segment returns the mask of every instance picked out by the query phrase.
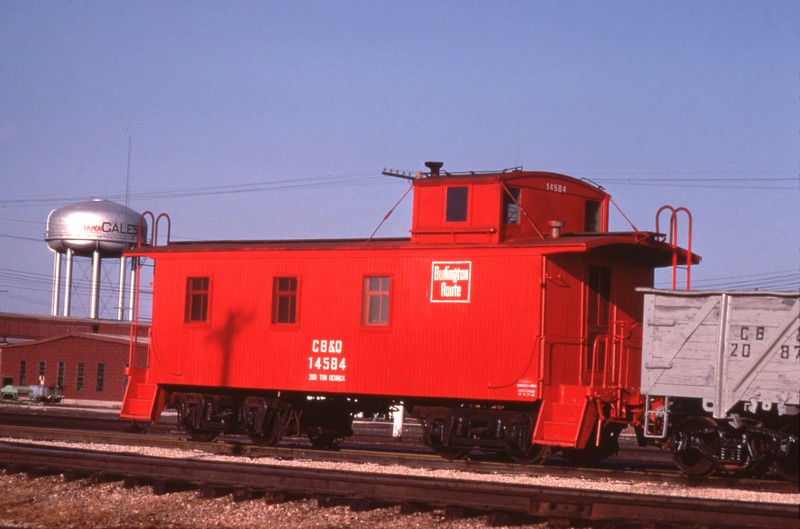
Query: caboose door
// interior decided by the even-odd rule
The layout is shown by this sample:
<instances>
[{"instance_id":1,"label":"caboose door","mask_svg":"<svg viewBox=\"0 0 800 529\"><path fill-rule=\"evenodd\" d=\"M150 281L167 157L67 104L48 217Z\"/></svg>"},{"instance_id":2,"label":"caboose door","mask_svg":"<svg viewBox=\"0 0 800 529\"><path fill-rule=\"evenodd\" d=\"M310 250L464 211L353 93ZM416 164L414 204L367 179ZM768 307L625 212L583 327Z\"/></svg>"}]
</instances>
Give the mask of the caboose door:
<instances>
[{"instance_id":1,"label":"caboose door","mask_svg":"<svg viewBox=\"0 0 800 529\"><path fill-rule=\"evenodd\" d=\"M612 381L608 379L607 371L614 360L610 357L613 353L613 331L610 327L612 320L613 305L612 300L612 270L610 266L598 264L590 264L587 270L585 311L586 325L586 342L582 352L581 369L581 385L606 385Z\"/></svg>"}]
</instances>

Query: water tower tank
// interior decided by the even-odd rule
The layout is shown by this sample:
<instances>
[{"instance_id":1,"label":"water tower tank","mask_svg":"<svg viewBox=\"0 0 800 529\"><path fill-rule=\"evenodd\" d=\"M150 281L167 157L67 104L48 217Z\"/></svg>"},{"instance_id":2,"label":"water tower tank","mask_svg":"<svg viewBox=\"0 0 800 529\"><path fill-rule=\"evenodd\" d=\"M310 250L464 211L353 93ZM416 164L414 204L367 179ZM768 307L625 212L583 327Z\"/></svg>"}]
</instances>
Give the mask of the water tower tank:
<instances>
[{"instance_id":1,"label":"water tower tank","mask_svg":"<svg viewBox=\"0 0 800 529\"><path fill-rule=\"evenodd\" d=\"M74 256L92 257L91 289L89 317L97 319L99 312L101 261L105 258L116 257L120 259L119 272L118 319L123 319L123 314L126 259L123 255L123 251L134 247L139 243L140 214L123 205L103 199L96 199L69 205L52 211L48 216L45 237L48 246L55 254L53 288L52 315L57 315L62 285L61 276L61 254L66 254L66 279L64 283L64 316L70 316L73 278L72 273ZM147 225L142 218L141 227L143 245L147 242ZM131 273L136 274L132 264ZM129 312L133 312L132 306Z\"/></svg>"},{"instance_id":2,"label":"water tower tank","mask_svg":"<svg viewBox=\"0 0 800 529\"><path fill-rule=\"evenodd\" d=\"M136 246L138 238L140 214L123 205L103 199L95 199L70 205L51 211L48 217L45 240L50 248L57 253L63 253L70 249L77 255L92 255L96 250L106 257L119 256L123 250ZM145 238L147 233L147 224L143 222L142 228Z\"/></svg>"}]
</instances>

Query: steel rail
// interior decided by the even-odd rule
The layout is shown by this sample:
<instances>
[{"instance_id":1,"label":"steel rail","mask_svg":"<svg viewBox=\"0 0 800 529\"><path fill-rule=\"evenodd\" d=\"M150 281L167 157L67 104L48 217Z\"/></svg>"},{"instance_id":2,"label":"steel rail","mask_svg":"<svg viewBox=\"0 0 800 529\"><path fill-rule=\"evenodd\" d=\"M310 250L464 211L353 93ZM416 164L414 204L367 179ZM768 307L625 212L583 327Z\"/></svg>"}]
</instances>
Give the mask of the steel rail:
<instances>
[{"instance_id":1,"label":"steel rail","mask_svg":"<svg viewBox=\"0 0 800 529\"><path fill-rule=\"evenodd\" d=\"M641 454L633 453L634 459L609 460L603 467L589 468L577 468L554 458L545 465L523 465L492 460L472 459L457 461L448 461L437 455L411 447L385 446L378 442L345 446L335 451L313 449L301 442L294 444L286 443L272 448L253 445L242 439L226 439L215 443L194 442L186 438L176 437L174 433L152 434L86 430L75 430L30 426L16 426L0 424L0 436L19 440L106 444L134 447L149 447L182 450L197 450L216 455L239 456L254 458L268 457L286 460L310 460L340 463L372 463L384 465L399 465L412 468L451 470L490 474L501 473L515 475L573 478L578 475L594 480L654 480L672 486L734 488L760 492L791 493L797 490L797 484L778 479L739 478L732 476L710 476L699 482L656 460L648 459L640 461L636 458ZM662 454L648 450L641 452L649 457Z\"/></svg>"}]
</instances>

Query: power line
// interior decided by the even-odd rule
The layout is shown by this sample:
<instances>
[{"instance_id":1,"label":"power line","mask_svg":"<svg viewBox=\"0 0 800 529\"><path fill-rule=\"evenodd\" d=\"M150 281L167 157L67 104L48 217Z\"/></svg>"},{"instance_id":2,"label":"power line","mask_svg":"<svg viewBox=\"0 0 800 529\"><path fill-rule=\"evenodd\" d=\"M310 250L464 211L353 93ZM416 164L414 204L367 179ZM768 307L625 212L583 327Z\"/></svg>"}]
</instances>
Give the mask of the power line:
<instances>
[{"instance_id":1,"label":"power line","mask_svg":"<svg viewBox=\"0 0 800 529\"><path fill-rule=\"evenodd\" d=\"M41 242L45 239L43 237L37 238L28 237L15 235L5 234L0 233L0 237L22 240Z\"/></svg>"},{"instance_id":2,"label":"power line","mask_svg":"<svg viewBox=\"0 0 800 529\"><path fill-rule=\"evenodd\" d=\"M775 271L750 274L738 275L721 277L709 280L710 279L698 280L696 282L723 280L760 277L771 276L794 273L800 273L800 268L796 269L792 269Z\"/></svg>"},{"instance_id":3,"label":"power line","mask_svg":"<svg viewBox=\"0 0 800 529\"><path fill-rule=\"evenodd\" d=\"M178 198L275 191L301 189L342 187L372 183L385 183L389 180L379 176L349 173L345 175L334 177L319 177L303 179L291 179L219 186L196 187L197 186L130 193L127 198L132 201L137 201L159 198ZM38 205L54 205L89 199L86 195L65 195L51 196L44 195L1 199L0 207L20 207ZM102 195L109 199L120 200L125 199L125 194L109 193Z\"/></svg>"},{"instance_id":4,"label":"power line","mask_svg":"<svg viewBox=\"0 0 800 529\"><path fill-rule=\"evenodd\" d=\"M771 170L762 171L658 171L618 172L576 171L571 174L578 176L589 176L598 181L641 186L671 186L676 185L698 187L773 190L786 190L796 188L791 186L779 185L788 182L800 182L798 176L784 177L702 177L698 175L713 175L728 174L732 175L795 174L791 171ZM339 187L390 182L383 177L363 172L351 172L333 176L288 179L218 186L174 188L139 192L127 194L128 199L138 201L159 198L178 198L299 189ZM0 207L19 207L37 205L55 205L76 201L90 199L85 195L62 195L54 196L41 195L0 199ZM126 198L126 193L108 193L103 195L109 199L120 200Z\"/></svg>"},{"instance_id":5,"label":"power line","mask_svg":"<svg viewBox=\"0 0 800 529\"><path fill-rule=\"evenodd\" d=\"M693 288L699 290L766 290L789 291L800 290L800 269L796 269L735 276L700 279L693 279L692 284ZM667 288L672 284L660 281L657 285L661 288Z\"/></svg>"}]
</instances>

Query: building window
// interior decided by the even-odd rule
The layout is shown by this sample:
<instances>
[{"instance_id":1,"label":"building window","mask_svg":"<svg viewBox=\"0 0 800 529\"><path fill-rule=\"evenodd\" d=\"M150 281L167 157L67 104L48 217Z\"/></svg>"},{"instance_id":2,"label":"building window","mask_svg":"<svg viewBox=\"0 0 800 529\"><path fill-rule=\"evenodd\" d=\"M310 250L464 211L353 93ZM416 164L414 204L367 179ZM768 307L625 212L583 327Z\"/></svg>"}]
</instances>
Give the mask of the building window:
<instances>
[{"instance_id":1,"label":"building window","mask_svg":"<svg viewBox=\"0 0 800 529\"><path fill-rule=\"evenodd\" d=\"M39 361L38 364L38 379L39 381L43 381L45 380L46 372L46 362L44 361Z\"/></svg>"},{"instance_id":2,"label":"building window","mask_svg":"<svg viewBox=\"0 0 800 529\"><path fill-rule=\"evenodd\" d=\"M507 224L519 224L520 220L519 210L520 196L520 188L505 188L503 192L503 204L504 222Z\"/></svg>"},{"instance_id":3,"label":"building window","mask_svg":"<svg viewBox=\"0 0 800 529\"><path fill-rule=\"evenodd\" d=\"M277 324L295 324L296 320L298 283L296 277L275 277L273 281L272 323Z\"/></svg>"},{"instance_id":4,"label":"building window","mask_svg":"<svg viewBox=\"0 0 800 529\"><path fill-rule=\"evenodd\" d=\"M468 202L468 187L464 186L458 187L447 187L445 220L448 222L462 222L467 220Z\"/></svg>"},{"instance_id":5,"label":"building window","mask_svg":"<svg viewBox=\"0 0 800 529\"><path fill-rule=\"evenodd\" d=\"M20 361L19 380L19 385L26 385L27 367L25 359Z\"/></svg>"},{"instance_id":6,"label":"building window","mask_svg":"<svg viewBox=\"0 0 800 529\"><path fill-rule=\"evenodd\" d=\"M82 392L84 385L84 363L81 362L77 363L76 388L76 392Z\"/></svg>"},{"instance_id":7,"label":"building window","mask_svg":"<svg viewBox=\"0 0 800 529\"><path fill-rule=\"evenodd\" d=\"M388 325L389 319L389 310L390 278L387 276L373 276L364 278L363 302L362 313L362 323L365 325Z\"/></svg>"},{"instance_id":8,"label":"building window","mask_svg":"<svg viewBox=\"0 0 800 529\"><path fill-rule=\"evenodd\" d=\"M209 277L192 277L187 278L186 289L185 322L203 322L208 320L209 280Z\"/></svg>"},{"instance_id":9,"label":"building window","mask_svg":"<svg viewBox=\"0 0 800 529\"><path fill-rule=\"evenodd\" d=\"M96 391L98 393L102 393L104 389L104 364L100 362L97 366L97 370Z\"/></svg>"},{"instance_id":10,"label":"building window","mask_svg":"<svg viewBox=\"0 0 800 529\"><path fill-rule=\"evenodd\" d=\"M65 362L58 362L57 379L57 385L63 387L64 385Z\"/></svg>"}]
</instances>

